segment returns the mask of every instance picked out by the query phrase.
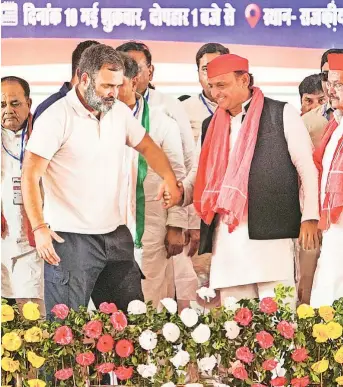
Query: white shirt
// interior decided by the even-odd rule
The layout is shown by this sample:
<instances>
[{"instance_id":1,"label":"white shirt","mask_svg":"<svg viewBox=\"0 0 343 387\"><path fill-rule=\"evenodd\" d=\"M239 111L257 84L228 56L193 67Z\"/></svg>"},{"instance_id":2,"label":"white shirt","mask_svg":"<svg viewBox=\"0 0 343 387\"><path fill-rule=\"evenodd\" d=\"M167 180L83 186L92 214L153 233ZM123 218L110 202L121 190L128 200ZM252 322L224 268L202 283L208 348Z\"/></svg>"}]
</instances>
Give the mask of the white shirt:
<instances>
[{"instance_id":1,"label":"white shirt","mask_svg":"<svg viewBox=\"0 0 343 387\"><path fill-rule=\"evenodd\" d=\"M250 240L248 232L248 221L246 216L232 234L228 233L228 226L220 221L216 232L212 262L210 284L212 288L221 288L263 282L287 280L292 280L294 275L293 244L292 239L266 240ZM312 142L299 114L294 107L286 103L283 116L285 136L292 161L296 168L303 186L304 194L304 202L302 220L319 219L318 186L318 173L312 158ZM237 139L242 123L243 112L231 118L230 150ZM189 204L191 197L195 180L195 172L194 169L185 182L185 204ZM201 151L201 143L199 139L198 144L198 151ZM243 106L247 104L248 100Z\"/></svg>"},{"instance_id":2,"label":"white shirt","mask_svg":"<svg viewBox=\"0 0 343 387\"><path fill-rule=\"evenodd\" d=\"M202 93L196 96L193 96L181 102L186 111L191 125L195 142L197 142L198 138L201 134L202 126L204 120L210 116L213 115L217 107L216 103L211 101Z\"/></svg>"},{"instance_id":3,"label":"white shirt","mask_svg":"<svg viewBox=\"0 0 343 387\"><path fill-rule=\"evenodd\" d=\"M64 97L48 108L35 122L33 131L27 146L27 150L50 161L46 172L42 179L45 193L44 204L44 217L53 230L86 234L102 234L114 231L119 225L124 223L121 217L119 207L119 201L125 145L135 147L141 142L145 134L145 130L132 115L130 109L124 104L117 100L110 111L99 120L84 107L78 97L74 88Z\"/></svg>"},{"instance_id":4,"label":"white shirt","mask_svg":"<svg viewBox=\"0 0 343 387\"><path fill-rule=\"evenodd\" d=\"M149 135L153 140L163 151L166 155L176 176L177 180L183 180L186 174L184 163L180 133L177 123L158 108L149 107L150 130ZM127 188L127 194L123 193L128 199L129 205L125 211L129 211L126 215L127 223L133 235L135 234L136 200L136 189L138 162L138 153L131 149L127 149L124 170L124 184ZM175 206L167 210L167 217L166 226L181 227L179 228L188 229L188 209L183 207ZM148 166L147 176L144 181L145 202L155 201L159 187L163 180ZM141 123L143 114L143 98L140 96L138 110L135 118ZM120 207L125 210L125 204ZM123 203L127 200L123 197Z\"/></svg>"},{"instance_id":5,"label":"white shirt","mask_svg":"<svg viewBox=\"0 0 343 387\"><path fill-rule=\"evenodd\" d=\"M182 103L178 100L168 95L152 89L147 89L144 95L150 106L152 107L161 109L162 111L177 122L180 131L183 149L184 161L187 173L190 171L193 165L195 145L193 137L192 130L188 117L183 107Z\"/></svg>"},{"instance_id":6,"label":"white shirt","mask_svg":"<svg viewBox=\"0 0 343 387\"><path fill-rule=\"evenodd\" d=\"M23 129L16 132L2 128L1 137L2 142L1 155L1 185L2 201L1 199L2 212L7 221L8 231L8 236L1 242L7 246L6 250L10 251L11 257L15 257L35 249L29 246L27 235L23 227L23 205L15 205L13 201L13 178L20 178L21 175L20 162L11 156L5 151L4 147L13 155L20 158L21 150L22 135ZM3 248L1 252L5 252Z\"/></svg>"}]
</instances>

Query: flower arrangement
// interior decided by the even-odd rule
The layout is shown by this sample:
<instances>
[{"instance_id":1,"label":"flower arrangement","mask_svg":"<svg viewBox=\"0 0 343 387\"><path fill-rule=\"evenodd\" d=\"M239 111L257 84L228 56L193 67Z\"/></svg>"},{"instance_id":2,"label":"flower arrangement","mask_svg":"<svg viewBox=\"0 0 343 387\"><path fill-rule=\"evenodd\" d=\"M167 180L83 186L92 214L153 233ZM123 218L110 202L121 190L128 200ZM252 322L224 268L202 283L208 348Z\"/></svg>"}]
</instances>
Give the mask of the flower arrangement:
<instances>
[{"instance_id":1,"label":"flower arrangement","mask_svg":"<svg viewBox=\"0 0 343 387\"><path fill-rule=\"evenodd\" d=\"M84 307L75 312L64 305L56 305L52 311L57 319L52 322L40 320L38 305L31 303L24 304L23 313L3 302L1 308L2 330L2 385L8 384L14 379L21 378L24 385L31 387L100 385L103 374L114 373L119 384L143 386L170 387L181 385L197 387L208 384L220 387L289 387L306 387L312 385L330 387L343 385L343 341L342 336L343 314L343 299L332 305L315 310L307 305L301 305L295 314L284 300L291 295L292 288L277 287L274 298L266 298L262 300L243 300L239 302L231 298L225 299L225 305L206 314L198 314L194 309L186 309L178 316L176 302L171 299L163 299L161 310L156 310L148 303L134 301L129 304L127 315L118 310L114 304L102 303L98 311L88 311ZM203 297L208 297L211 292L202 290Z\"/></svg>"}]
</instances>

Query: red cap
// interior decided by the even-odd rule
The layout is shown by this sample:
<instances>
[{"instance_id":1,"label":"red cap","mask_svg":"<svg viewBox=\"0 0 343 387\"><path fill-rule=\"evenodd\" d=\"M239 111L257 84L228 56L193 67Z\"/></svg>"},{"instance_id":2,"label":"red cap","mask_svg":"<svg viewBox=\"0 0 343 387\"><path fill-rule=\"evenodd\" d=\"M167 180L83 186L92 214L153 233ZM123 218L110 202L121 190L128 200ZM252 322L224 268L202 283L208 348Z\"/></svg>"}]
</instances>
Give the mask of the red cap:
<instances>
[{"instance_id":1,"label":"red cap","mask_svg":"<svg viewBox=\"0 0 343 387\"><path fill-rule=\"evenodd\" d=\"M207 68L207 74L208 78L212 78L220 75L225 74L232 72L239 71L249 72L249 63L247 59L233 54L224 54L226 55L221 55L217 57L208 63Z\"/></svg>"},{"instance_id":2,"label":"red cap","mask_svg":"<svg viewBox=\"0 0 343 387\"><path fill-rule=\"evenodd\" d=\"M343 71L343 54L335 53L333 53L328 55L328 59L329 69L333 71Z\"/></svg>"}]
</instances>

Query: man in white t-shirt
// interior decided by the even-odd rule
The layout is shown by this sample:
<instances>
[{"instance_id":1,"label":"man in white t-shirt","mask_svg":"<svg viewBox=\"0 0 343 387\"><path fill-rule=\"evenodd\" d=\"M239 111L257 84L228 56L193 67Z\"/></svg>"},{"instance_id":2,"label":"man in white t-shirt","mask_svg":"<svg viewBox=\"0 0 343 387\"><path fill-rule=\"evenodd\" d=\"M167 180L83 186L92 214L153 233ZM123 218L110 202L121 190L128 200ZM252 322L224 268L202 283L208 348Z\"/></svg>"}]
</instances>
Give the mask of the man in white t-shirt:
<instances>
[{"instance_id":1,"label":"man in white t-shirt","mask_svg":"<svg viewBox=\"0 0 343 387\"><path fill-rule=\"evenodd\" d=\"M115 302L120 309L125 310L130 301L143 298L141 287L141 273L134 259L134 248L132 238L120 215L119 201L125 144L132 147L142 154L149 164L163 179L162 189L171 189L176 201L181 196L176 184L176 178L164 153L158 148L132 114L129 108L117 100L118 90L123 81L123 63L121 57L112 47L104 45L93 45L83 52L79 67L80 82L64 97L51 106L36 120L32 136L28 142L23 169L22 185L24 204L33 229L38 253L45 261L45 301L48 318L54 304L64 303L75 309L82 305L87 306L94 287L98 288L101 299L92 297L96 308L102 301ZM43 217L39 181L42 177L45 192Z\"/></svg>"}]
</instances>

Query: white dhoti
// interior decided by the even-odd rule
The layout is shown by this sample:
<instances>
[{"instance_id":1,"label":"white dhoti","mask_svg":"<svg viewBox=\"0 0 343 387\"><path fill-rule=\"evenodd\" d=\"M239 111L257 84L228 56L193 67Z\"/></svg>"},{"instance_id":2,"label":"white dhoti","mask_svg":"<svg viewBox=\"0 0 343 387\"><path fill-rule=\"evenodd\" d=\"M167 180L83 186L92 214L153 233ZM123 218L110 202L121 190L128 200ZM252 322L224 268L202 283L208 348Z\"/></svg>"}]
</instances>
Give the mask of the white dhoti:
<instances>
[{"instance_id":1,"label":"white dhoti","mask_svg":"<svg viewBox=\"0 0 343 387\"><path fill-rule=\"evenodd\" d=\"M311 299L311 305L314 307L318 307L332 304L336 300L343 297L343 218L341 224L337 225L331 225L330 229L323 234L323 240L320 258L319 259L313 285Z\"/></svg>"},{"instance_id":2,"label":"white dhoti","mask_svg":"<svg viewBox=\"0 0 343 387\"><path fill-rule=\"evenodd\" d=\"M226 297L230 295L239 299L271 296L275 286L282 283L286 286L295 286L294 273L294 243L292 239L267 240L253 240L249 239L248 228L247 222L242 223L233 233L228 233L228 226L221 221L217 227L212 260L210 279L210 286L215 289L220 289L222 293Z\"/></svg>"}]
</instances>

